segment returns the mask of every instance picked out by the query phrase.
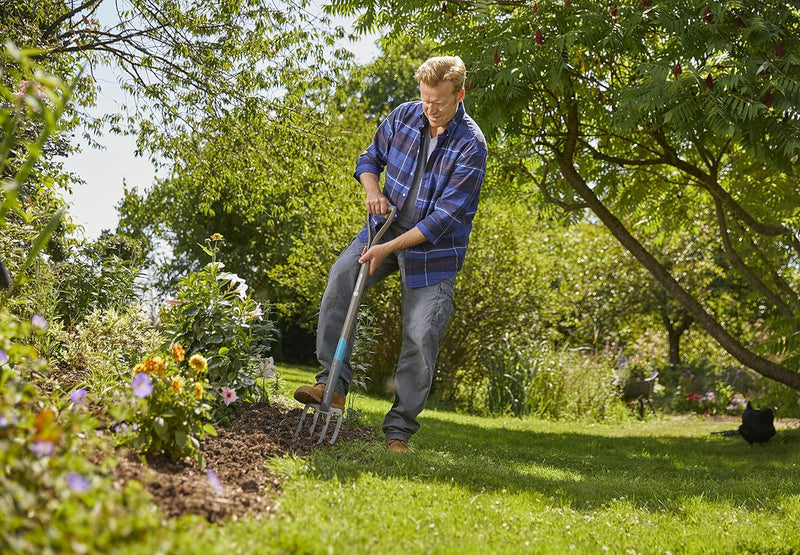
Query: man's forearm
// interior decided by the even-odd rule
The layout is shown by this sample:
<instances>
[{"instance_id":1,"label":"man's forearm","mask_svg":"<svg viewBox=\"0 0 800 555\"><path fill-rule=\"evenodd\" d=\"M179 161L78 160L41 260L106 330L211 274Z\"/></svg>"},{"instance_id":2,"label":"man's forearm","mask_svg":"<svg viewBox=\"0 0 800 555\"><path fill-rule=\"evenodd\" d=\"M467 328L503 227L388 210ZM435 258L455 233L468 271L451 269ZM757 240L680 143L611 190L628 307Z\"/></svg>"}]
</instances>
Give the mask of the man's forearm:
<instances>
[{"instance_id":1,"label":"man's forearm","mask_svg":"<svg viewBox=\"0 0 800 555\"><path fill-rule=\"evenodd\" d=\"M416 226L388 242L375 245L369 249L360 257L359 262L364 263L368 261L372 262L369 273L371 276L375 270L390 253L419 244L428 240L424 235Z\"/></svg>"},{"instance_id":2,"label":"man's forearm","mask_svg":"<svg viewBox=\"0 0 800 555\"><path fill-rule=\"evenodd\" d=\"M378 175L372 173L366 172L359 175L359 180L363 187L367 196L378 194L381 194Z\"/></svg>"},{"instance_id":3,"label":"man's forearm","mask_svg":"<svg viewBox=\"0 0 800 555\"><path fill-rule=\"evenodd\" d=\"M385 244L389 249L393 252L421 244L427 240L426 236L416 227L414 227L395 238Z\"/></svg>"}]
</instances>

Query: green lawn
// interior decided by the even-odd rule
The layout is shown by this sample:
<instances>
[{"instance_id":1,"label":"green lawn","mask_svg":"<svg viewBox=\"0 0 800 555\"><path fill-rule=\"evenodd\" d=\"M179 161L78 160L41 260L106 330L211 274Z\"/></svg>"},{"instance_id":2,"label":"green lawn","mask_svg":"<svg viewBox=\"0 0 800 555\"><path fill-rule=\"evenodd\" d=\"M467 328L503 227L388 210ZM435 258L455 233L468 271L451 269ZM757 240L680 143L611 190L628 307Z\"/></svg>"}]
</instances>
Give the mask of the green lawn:
<instances>
[{"instance_id":1,"label":"green lawn","mask_svg":"<svg viewBox=\"0 0 800 555\"><path fill-rule=\"evenodd\" d=\"M641 423L607 424L471 417L432 409L422 414L422 430L412 439L413 456L386 452L382 444L344 443L321 449L309 460L289 458L267 462L287 480L276 516L214 525L192 519L180 521L152 539L146 550L193 553L494 553L800 553L800 431L782 431L765 446L751 447L739 437L709 436L710 431L731 428L731 424L699 418L662 417ZM378 428L389 401L361 397L356 403L365 424ZM300 368L283 368L285 393L312 379L310 371Z\"/></svg>"}]
</instances>

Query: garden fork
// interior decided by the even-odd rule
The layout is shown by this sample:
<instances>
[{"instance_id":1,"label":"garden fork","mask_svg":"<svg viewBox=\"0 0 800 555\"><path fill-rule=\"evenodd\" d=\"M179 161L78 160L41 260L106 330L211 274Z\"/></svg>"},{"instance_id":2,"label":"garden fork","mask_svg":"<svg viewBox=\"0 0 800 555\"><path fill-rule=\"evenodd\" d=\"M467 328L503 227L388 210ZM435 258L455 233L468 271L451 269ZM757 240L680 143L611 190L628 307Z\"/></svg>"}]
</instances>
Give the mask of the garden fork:
<instances>
[{"instance_id":1,"label":"garden fork","mask_svg":"<svg viewBox=\"0 0 800 555\"><path fill-rule=\"evenodd\" d=\"M320 403L308 403L304 407L300 421L292 439L292 443L297 440L302 430L309 408L314 409L314 417L310 428L309 439L313 438L317 423L320 415L324 416L325 420L318 439L317 444L321 444L327 432L332 416L337 415L338 419L332 436L329 442L331 446L337 439L343 420L343 410L331 406L335 389L334 385L338 382L340 372L348 346L348 342L354 326L370 267L370 260L361 265L355 284L354 289L328 376L328 383L331 387L326 387ZM385 222L373 237L372 227L369 212L366 217L368 234L367 249L378 243L393 221L396 211L396 207L389 204L389 214Z\"/></svg>"}]
</instances>

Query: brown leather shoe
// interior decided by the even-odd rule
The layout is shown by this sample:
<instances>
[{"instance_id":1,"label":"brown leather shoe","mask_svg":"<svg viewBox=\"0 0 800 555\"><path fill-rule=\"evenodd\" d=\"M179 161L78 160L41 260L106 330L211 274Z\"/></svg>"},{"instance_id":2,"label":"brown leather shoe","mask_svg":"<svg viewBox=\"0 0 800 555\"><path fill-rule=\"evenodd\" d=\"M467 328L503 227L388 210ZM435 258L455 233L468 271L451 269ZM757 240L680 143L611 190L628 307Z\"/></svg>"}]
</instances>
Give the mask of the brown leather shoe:
<instances>
[{"instance_id":1,"label":"brown leather shoe","mask_svg":"<svg viewBox=\"0 0 800 555\"><path fill-rule=\"evenodd\" d=\"M312 403L317 404L321 404L325 389L325 383L318 383L314 386L300 386L294 393L294 398L302 404L308 404ZM335 392L331 403L331 407L336 409L343 410L345 405L345 398Z\"/></svg>"},{"instance_id":2,"label":"brown leather shoe","mask_svg":"<svg viewBox=\"0 0 800 555\"><path fill-rule=\"evenodd\" d=\"M386 442L386 449L389 451L408 453L413 453L413 450L408 447L407 442L403 441L399 439L387 439Z\"/></svg>"}]
</instances>

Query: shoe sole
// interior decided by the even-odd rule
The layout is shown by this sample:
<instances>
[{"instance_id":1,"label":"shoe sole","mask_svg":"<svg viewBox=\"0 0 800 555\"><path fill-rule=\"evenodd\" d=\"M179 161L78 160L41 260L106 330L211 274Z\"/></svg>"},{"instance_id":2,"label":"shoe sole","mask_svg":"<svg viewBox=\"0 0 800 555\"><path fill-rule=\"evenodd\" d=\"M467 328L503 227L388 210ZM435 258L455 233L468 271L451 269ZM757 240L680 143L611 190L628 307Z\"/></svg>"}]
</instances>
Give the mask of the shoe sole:
<instances>
[{"instance_id":1,"label":"shoe sole","mask_svg":"<svg viewBox=\"0 0 800 555\"><path fill-rule=\"evenodd\" d=\"M295 392L294 399L303 404L321 404L322 400L321 398L317 398L309 392L303 391ZM343 411L345 405L332 403L330 407Z\"/></svg>"},{"instance_id":2,"label":"shoe sole","mask_svg":"<svg viewBox=\"0 0 800 555\"><path fill-rule=\"evenodd\" d=\"M299 391L294 394L294 399L303 404L321 404L321 398L317 398L310 393L303 391Z\"/></svg>"}]
</instances>

